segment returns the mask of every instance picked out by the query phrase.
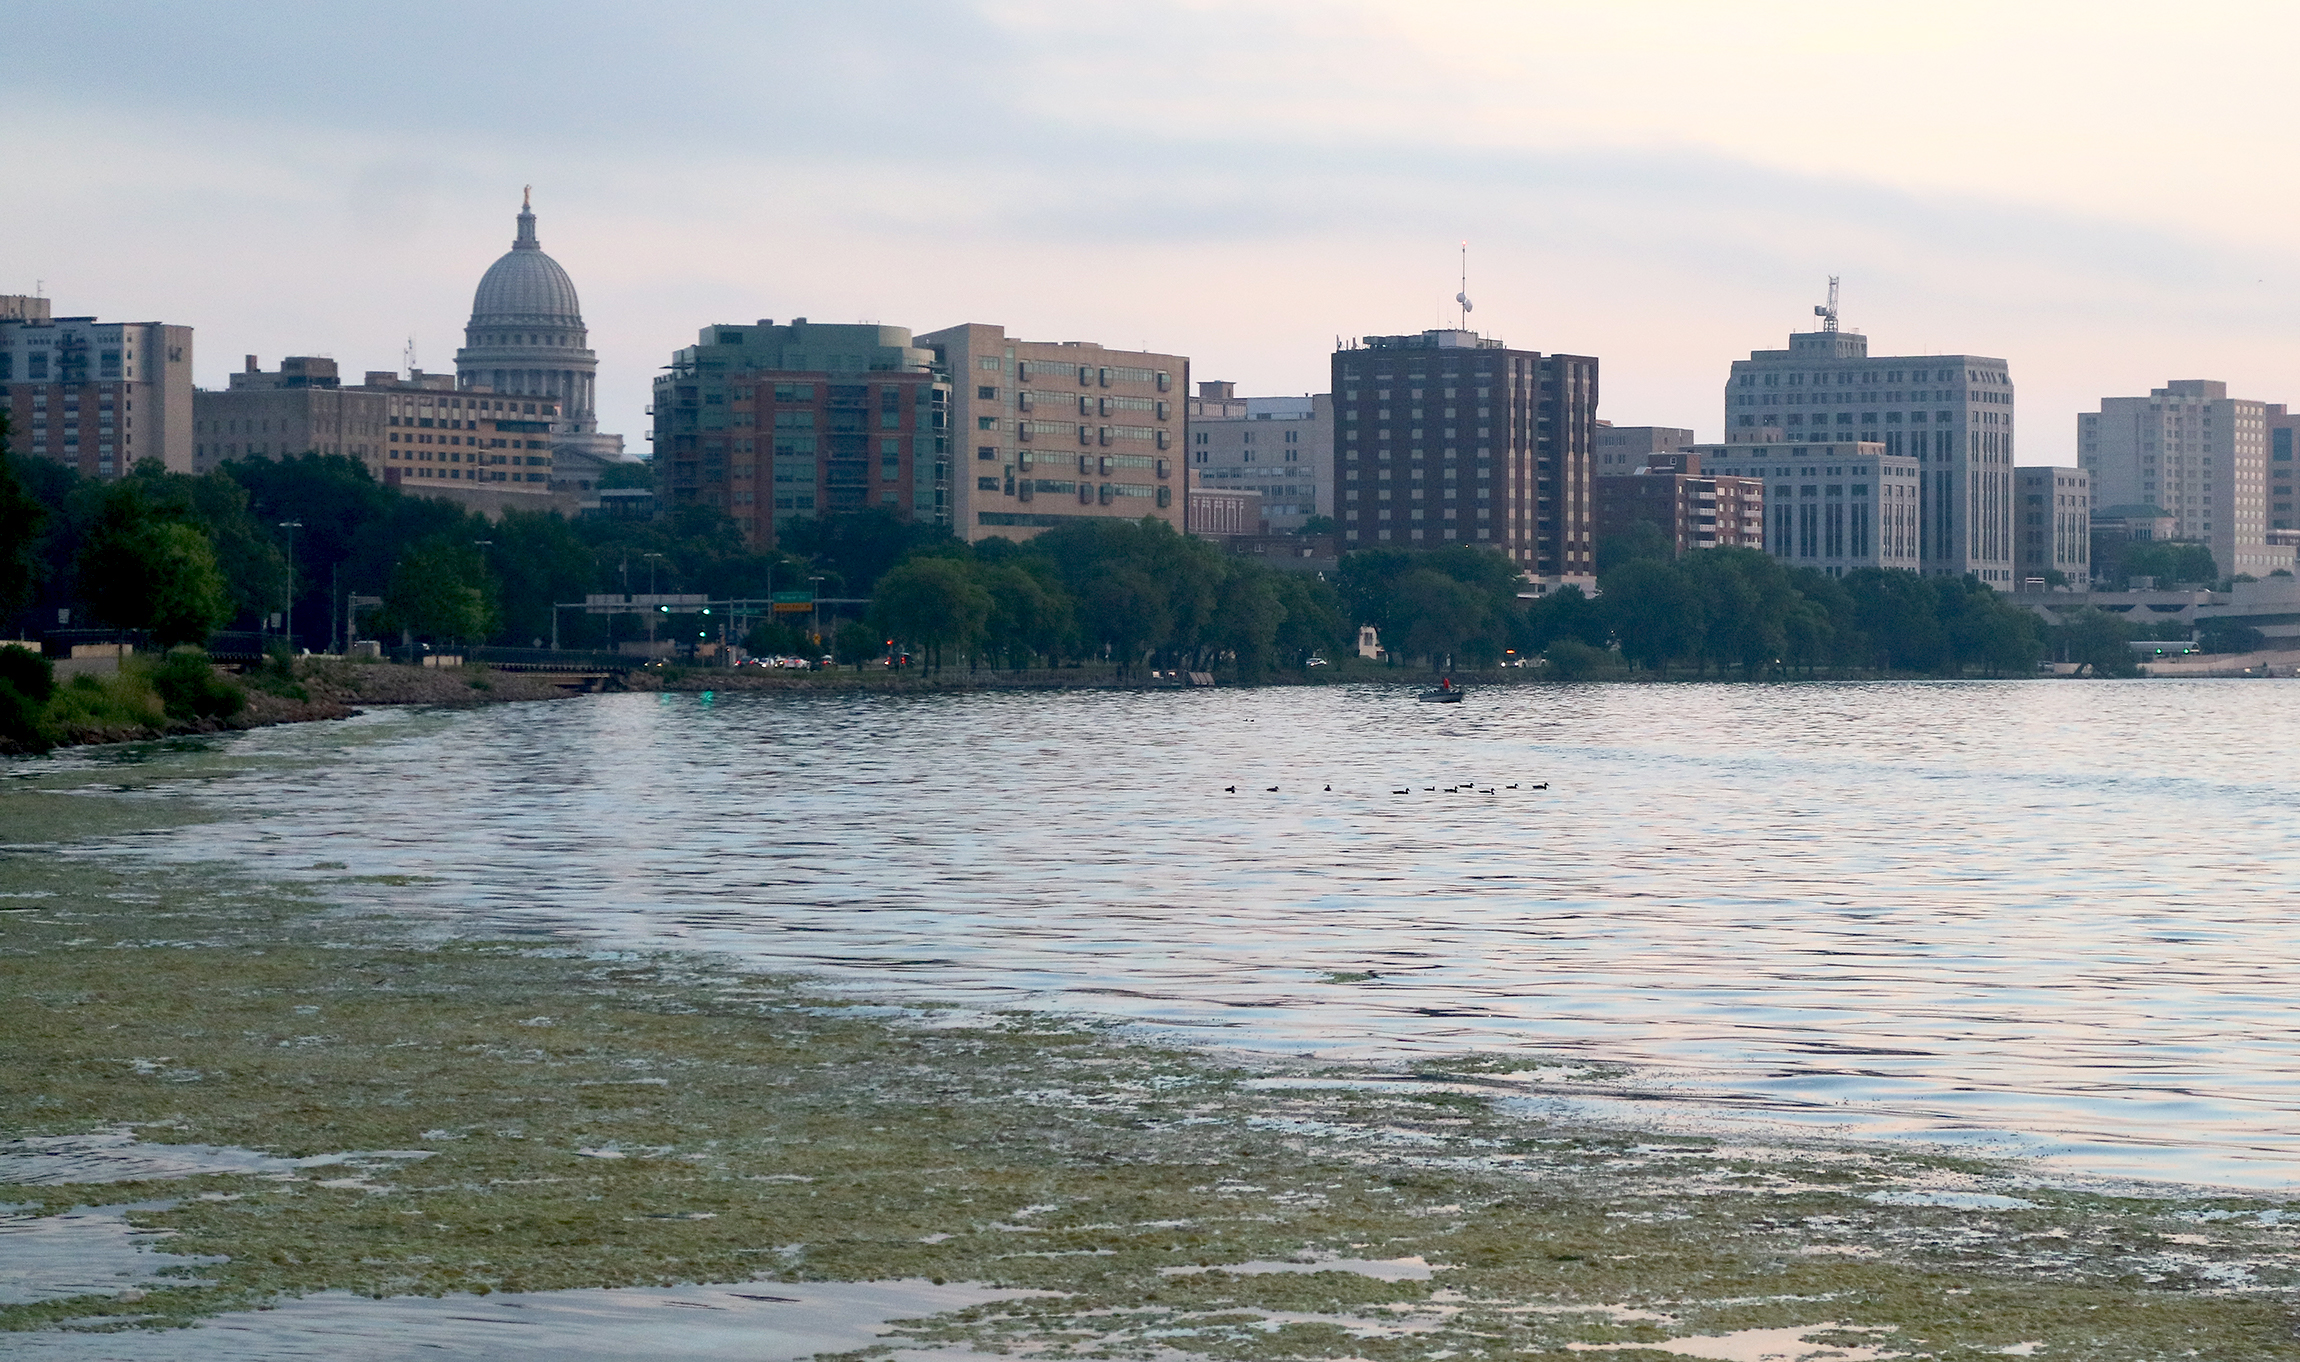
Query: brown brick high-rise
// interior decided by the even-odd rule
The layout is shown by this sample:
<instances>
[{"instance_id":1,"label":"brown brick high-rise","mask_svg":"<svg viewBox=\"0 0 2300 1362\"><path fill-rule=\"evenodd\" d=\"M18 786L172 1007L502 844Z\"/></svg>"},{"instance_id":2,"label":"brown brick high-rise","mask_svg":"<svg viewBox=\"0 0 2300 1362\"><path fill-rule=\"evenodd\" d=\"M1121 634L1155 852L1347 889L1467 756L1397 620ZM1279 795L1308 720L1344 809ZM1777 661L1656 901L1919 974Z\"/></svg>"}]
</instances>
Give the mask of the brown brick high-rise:
<instances>
[{"instance_id":1,"label":"brown brick high-rise","mask_svg":"<svg viewBox=\"0 0 2300 1362\"><path fill-rule=\"evenodd\" d=\"M1466 330L1437 330L1409 336L1369 336L1332 356L1336 509L1342 550L1382 546L1432 548L1457 542L1493 548L1539 579L1587 578L1593 573L1591 457L1599 393L1599 360L1511 349Z\"/></svg>"}]
</instances>

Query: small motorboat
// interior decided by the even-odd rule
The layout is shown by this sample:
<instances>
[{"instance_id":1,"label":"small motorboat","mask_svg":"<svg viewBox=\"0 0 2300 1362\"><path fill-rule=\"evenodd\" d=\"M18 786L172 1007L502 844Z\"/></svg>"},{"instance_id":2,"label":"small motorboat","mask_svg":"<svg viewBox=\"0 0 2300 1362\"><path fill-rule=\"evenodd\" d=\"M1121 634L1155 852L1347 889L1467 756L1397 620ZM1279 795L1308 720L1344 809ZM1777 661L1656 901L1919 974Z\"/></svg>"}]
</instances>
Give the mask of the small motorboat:
<instances>
[{"instance_id":1,"label":"small motorboat","mask_svg":"<svg viewBox=\"0 0 2300 1362\"><path fill-rule=\"evenodd\" d=\"M1459 703L1463 697L1464 691L1452 681L1450 677L1444 677L1435 688L1424 690L1418 696L1419 702L1434 703Z\"/></svg>"}]
</instances>

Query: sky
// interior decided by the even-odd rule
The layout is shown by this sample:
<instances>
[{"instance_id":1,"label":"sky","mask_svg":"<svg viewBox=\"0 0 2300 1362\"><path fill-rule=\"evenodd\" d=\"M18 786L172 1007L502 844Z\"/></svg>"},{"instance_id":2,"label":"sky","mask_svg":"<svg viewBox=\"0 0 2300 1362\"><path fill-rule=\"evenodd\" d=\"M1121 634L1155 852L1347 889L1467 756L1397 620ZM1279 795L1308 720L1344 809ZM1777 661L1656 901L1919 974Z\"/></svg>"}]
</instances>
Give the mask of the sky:
<instances>
[{"instance_id":1,"label":"sky","mask_svg":"<svg viewBox=\"0 0 2300 1362\"><path fill-rule=\"evenodd\" d=\"M1812 327L1830 275L1842 277L1842 318L1881 354L1964 352L2004 358L2019 388L2022 464L2071 461L2075 412L2179 378L2224 378L2235 395L2300 405L2300 180L2285 173L2295 135L2285 54L2300 45L2300 6L1936 1L1896 6L1798 0L1382 3L1206 0L769 3L209 4L132 2L16 11L0 136L0 293L44 291L60 314L193 325L198 382L220 388L245 355L329 354L349 373L417 364L449 372L479 275L510 245L522 185L533 185L543 245L576 280L600 366L601 424L642 454L650 377L706 324L799 316L934 329L963 322L1190 356L1194 378L1234 380L1246 394L1323 392L1336 339L1452 325L1466 240L1472 327L1520 348L1599 356L1602 418L1719 434L1728 362Z\"/></svg>"}]
</instances>

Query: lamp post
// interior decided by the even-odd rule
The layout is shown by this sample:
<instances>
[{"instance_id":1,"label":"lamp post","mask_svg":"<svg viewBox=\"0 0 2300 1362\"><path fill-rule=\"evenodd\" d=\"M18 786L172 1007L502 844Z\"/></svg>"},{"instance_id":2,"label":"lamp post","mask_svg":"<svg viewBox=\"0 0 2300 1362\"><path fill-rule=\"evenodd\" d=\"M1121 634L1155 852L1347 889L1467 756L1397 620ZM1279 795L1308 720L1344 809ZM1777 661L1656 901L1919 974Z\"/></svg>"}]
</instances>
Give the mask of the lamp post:
<instances>
[{"instance_id":1,"label":"lamp post","mask_svg":"<svg viewBox=\"0 0 2300 1362\"><path fill-rule=\"evenodd\" d=\"M820 582L825 578L821 575L810 575L808 579L810 583L810 616L813 627L813 643L818 650L822 645L822 637L819 600Z\"/></svg>"},{"instance_id":2,"label":"lamp post","mask_svg":"<svg viewBox=\"0 0 2300 1362\"><path fill-rule=\"evenodd\" d=\"M285 632L291 655L295 649L293 626L294 579L295 574L294 531L303 527L301 521L279 521L279 526L287 531L288 557L288 570L285 592L285 607L284 612Z\"/></svg>"}]
</instances>

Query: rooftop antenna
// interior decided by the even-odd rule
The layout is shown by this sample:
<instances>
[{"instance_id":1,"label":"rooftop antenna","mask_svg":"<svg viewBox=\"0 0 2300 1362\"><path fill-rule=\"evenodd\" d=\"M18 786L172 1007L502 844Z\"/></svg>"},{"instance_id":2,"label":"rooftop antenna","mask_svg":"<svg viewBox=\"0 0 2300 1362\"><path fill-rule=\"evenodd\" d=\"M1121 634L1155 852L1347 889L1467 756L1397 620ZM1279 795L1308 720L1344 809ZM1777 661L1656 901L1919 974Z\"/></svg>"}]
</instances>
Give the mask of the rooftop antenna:
<instances>
[{"instance_id":1,"label":"rooftop antenna","mask_svg":"<svg viewBox=\"0 0 2300 1362\"><path fill-rule=\"evenodd\" d=\"M417 354L415 338L410 334L406 343L403 354L403 361L406 369L411 376L415 372L417 360Z\"/></svg>"},{"instance_id":2,"label":"rooftop antenna","mask_svg":"<svg viewBox=\"0 0 2300 1362\"><path fill-rule=\"evenodd\" d=\"M1473 310L1473 305L1466 291L1466 251L1467 243L1465 239L1461 244L1461 288L1455 299L1460 308L1460 329L1467 331L1467 314Z\"/></svg>"},{"instance_id":3,"label":"rooftop antenna","mask_svg":"<svg viewBox=\"0 0 2300 1362\"><path fill-rule=\"evenodd\" d=\"M1839 313L1838 309L1839 287L1839 276L1829 276L1828 299L1826 306L1815 306L1814 315L1824 318L1823 327L1824 333L1836 333L1839 329Z\"/></svg>"}]
</instances>

